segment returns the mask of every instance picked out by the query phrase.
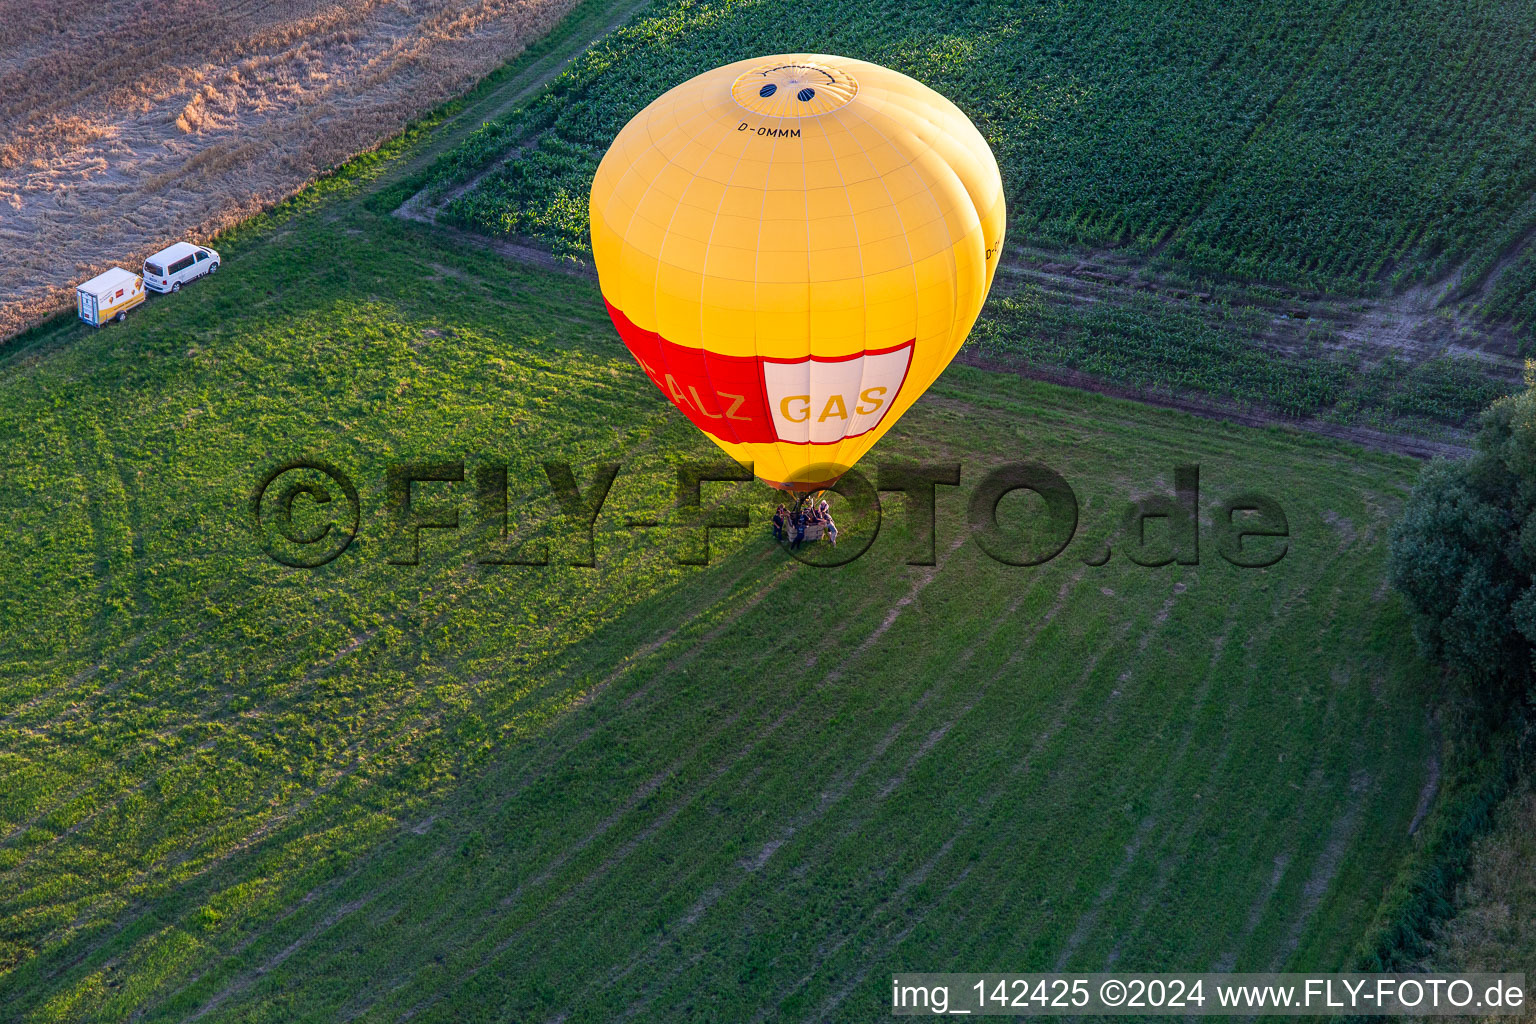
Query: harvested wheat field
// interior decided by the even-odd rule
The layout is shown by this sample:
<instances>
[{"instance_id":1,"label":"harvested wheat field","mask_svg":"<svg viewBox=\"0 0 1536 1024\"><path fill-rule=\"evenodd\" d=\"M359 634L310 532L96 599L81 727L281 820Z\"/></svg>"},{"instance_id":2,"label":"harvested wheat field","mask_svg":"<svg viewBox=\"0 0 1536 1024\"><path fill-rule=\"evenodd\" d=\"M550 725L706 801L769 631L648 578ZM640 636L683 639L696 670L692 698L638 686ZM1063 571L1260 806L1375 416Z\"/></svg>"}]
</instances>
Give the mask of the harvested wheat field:
<instances>
[{"instance_id":1,"label":"harvested wheat field","mask_svg":"<svg viewBox=\"0 0 1536 1024\"><path fill-rule=\"evenodd\" d=\"M576 0L326 0L85 3L80 0L0 0L0 257L9 269L0 291L0 338L13 333L41 313L64 302L72 285L113 263L132 263L173 240L217 229L285 196L324 169L388 136L416 115L456 94L552 27Z\"/></svg>"}]
</instances>

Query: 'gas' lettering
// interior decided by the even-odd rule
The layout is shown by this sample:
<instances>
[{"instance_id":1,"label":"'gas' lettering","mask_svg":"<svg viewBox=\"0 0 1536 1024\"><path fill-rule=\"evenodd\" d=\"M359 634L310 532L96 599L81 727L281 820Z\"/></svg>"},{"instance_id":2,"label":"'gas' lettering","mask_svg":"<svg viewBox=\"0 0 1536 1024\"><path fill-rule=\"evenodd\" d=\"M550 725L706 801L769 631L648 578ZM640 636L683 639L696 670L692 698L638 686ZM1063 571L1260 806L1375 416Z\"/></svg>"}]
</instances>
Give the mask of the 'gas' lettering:
<instances>
[{"instance_id":1,"label":"'gas' lettering","mask_svg":"<svg viewBox=\"0 0 1536 1024\"><path fill-rule=\"evenodd\" d=\"M809 395L797 395L795 396L787 396L780 401L780 410L783 416L787 421L796 423L805 422L809 419ZM791 402L802 402L798 414L791 413L789 406Z\"/></svg>"},{"instance_id":2,"label":"'gas' lettering","mask_svg":"<svg viewBox=\"0 0 1536 1024\"><path fill-rule=\"evenodd\" d=\"M856 406L856 412L861 415L870 415L881 409L884 404L884 396L888 389L882 386L866 388L860 395L860 404ZM867 408L864 403L871 403Z\"/></svg>"},{"instance_id":3,"label":"'gas' lettering","mask_svg":"<svg viewBox=\"0 0 1536 1024\"><path fill-rule=\"evenodd\" d=\"M833 416L846 420L848 416L842 395L833 393L829 397L822 413L818 419L818 423L823 422Z\"/></svg>"}]
</instances>

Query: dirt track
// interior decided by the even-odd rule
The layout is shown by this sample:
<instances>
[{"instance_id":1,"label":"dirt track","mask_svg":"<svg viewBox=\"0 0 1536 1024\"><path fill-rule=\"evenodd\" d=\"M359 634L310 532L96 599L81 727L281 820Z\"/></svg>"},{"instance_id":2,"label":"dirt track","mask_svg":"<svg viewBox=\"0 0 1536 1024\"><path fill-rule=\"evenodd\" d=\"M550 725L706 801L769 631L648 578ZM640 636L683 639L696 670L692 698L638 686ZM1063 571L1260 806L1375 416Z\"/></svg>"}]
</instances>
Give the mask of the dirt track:
<instances>
[{"instance_id":1,"label":"dirt track","mask_svg":"<svg viewBox=\"0 0 1536 1024\"><path fill-rule=\"evenodd\" d=\"M1427 459L1433 457L1462 458L1473 451L1466 445L1420 437L1404 433L1393 433L1363 426L1285 416L1265 410L1243 409L1190 395L1147 391L1114 384L1088 374L1061 368L1048 368L1022 362L1003 362L969 354L963 347L954 361L984 369L1014 373L1028 378L1130 399L1158 407L1175 409L1205 418L1259 428L1277 426L1344 440L1368 449Z\"/></svg>"},{"instance_id":2,"label":"dirt track","mask_svg":"<svg viewBox=\"0 0 1536 1024\"><path fill-rule=\"evenodd\" d=\"M1256 342L1288 354L1308 354L1318 347L1317 336L1325 337L1322 347L1345 351L1371 364L1391 354L1413 362L1445 356L1478 360L1494 376L1519 381L1523 367L1519 340L1506 324L1490 323L1477 316L1477 305L1485 299L1502 267L1497 267L1473 288L1463 284L1459 268L1445 279L1382 297L1315 296L1266 288L1260 293L1238 282L1227 295L1218 295L1164 279L1139 257L1110 250L1093 253L1057 253L1010 244L1016 258L1003 265L999 284L1005 293L1030 285L1049 300L1075 305L1103 302L1126 304L1136 295L1148 295L1190 309L1219 299L1266 313L1269 323Z\"/></svg>"},{"instance_id":3,"label":"dirt track","mask_svg":"<svg viewBox=\"0 0 1536 1024\"><path fill-rule=\"evenodd\" d=\"M89 4L81 0L0 0L0 254L9 269L0 292L0 338L67 301L74 283L116 262L129 266L171 241L217 230L292 193L323 170L380 141L418 115L460 92L550 29L577 0L310 0Z\"/></svg>"},{"instance_id":4,"label":"dirt track","mask_svg":"<svg viewBox=\"0 0 1536 1024\"><path fill-rule=\"evenodd\" d=\"M1349 441L1366 448L1423 458L1437 457L1461 458L1472 451L1458 440L1439 440L1356 425L1286 416L1264 409L1244 409L1195 395L1146 390L1120 385L1071 369L1043 367L1021 361L983 357L963 348L955 360L960 363L1110 395L1253 427L1279 426ZM1151 280L1135 277L1136 265L1127 261L1115 274L1107 266L1082 263L1035 265L1017 259L1003 266L1003 273L1060 291L1062 300L1075 302L1124 301L1128 292L1159 289ZM484 236L441 223L436 216L448 199L472 186L472 182L434 204L421 192L394 211L396 217L422 224L461 243L489 248L506 258L596 280L593 266L560 259L534 241ZM1517 378L1522 364L1500 336L1481 351L1496 367L1495 371ZM1387 317L1413 300L1398 297L1379 302L1355 302L1351 318ZM1418 330L1429 330L1437 320L1429 310L1409 314ZM1199 294L1167 286L1172 301L1202 301ZM1281 330L1289 329L1292 318L1277 310L1275 321ZM1380 347L1388 342L1366 334L1364 347ZM1407 354L1423 359L1429 354L1416 347ZM1331 306L1320 302L1315 312L1321 315ZM1270 344L1281 344L1281 339L1269 339ZM1450 350L1448 345L1431 354Z\"/></svg>"}]
</instances>

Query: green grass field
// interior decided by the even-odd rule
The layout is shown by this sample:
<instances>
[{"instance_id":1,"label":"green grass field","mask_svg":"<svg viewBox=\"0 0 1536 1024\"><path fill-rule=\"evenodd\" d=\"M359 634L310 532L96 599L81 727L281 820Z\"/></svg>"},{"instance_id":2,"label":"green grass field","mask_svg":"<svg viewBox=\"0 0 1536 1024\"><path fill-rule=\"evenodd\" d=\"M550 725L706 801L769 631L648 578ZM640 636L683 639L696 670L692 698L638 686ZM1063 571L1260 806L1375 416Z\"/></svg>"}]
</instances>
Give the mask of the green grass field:
<instances>
[{"instance_id":1,"label":"green grass field","mask_svg":"<svg viewBox=\"0 0 1536 1024\"><path fill-rule=\"evenodd\" d=\"M1385 532L1417 470L1410 461L1278 432L1254 431L955 366L880 445L879 455L963 461L964 486L941 494L936 567L904 565L910 537L896 496L871 552L841 570L794 564L758 530L716 532L709 567L677 565L675 531L624 526L666 512L675 463L715 452L647 383L611 331L593 283L502 259L380 212L368 193L403 172L381 157L224 241L225 271L100 332L65 323L34 332L0 356L0 505L8 563L0 594L0 1015L13 1020L868 1020L880 1017L892 970L1333 967L1350 962L1445 813L1429 783L1447 756L1430 722L1437 675L1413 655L1401 606L1384 586ZM1206 535L1199 566L1087 565L1135 495L1169 488L1175 464L1198 461L1207 517L1222 496L1258 488L1283 504L1293 532L1285 559L1265 571L1229 566ZM478 566L469 531L427 533L419 566L390 565L384 474L397 461L457 460L508 465L514 531L550 540L550 567ZM301 455L343 467L361 491L361 534L340 559L313 571L285 569L263 556L247 519L247 494L266 468ZM966 537L964 499L985 470L1022 457L1043 460L1071 481L1083 506L1077 541L1056 561L1034 570L993 563ZM537 469L545 459L624 465L596 529L596 569L559 564L580 555ZM421 487L428 508L474 512L469 481ZM766 517L768 491L712 484L706 500L742 500Z\"/></svg>"}]
</instances>

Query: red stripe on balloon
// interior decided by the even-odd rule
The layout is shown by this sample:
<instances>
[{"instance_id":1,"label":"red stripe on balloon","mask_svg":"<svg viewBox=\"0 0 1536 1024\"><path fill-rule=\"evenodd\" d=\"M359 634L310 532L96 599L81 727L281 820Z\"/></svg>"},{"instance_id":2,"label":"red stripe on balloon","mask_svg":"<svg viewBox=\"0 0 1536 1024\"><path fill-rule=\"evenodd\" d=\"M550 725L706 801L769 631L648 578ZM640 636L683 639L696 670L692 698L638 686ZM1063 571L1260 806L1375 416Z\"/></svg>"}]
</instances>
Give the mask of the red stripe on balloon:
<instances>
[{"instance_id":1,"label":"red stripe on balloon","mask_svg":"<svg viewBox=\"0 0 1536 1024\"><path fill-rule=\"evenodd\" d=\"M705 353L702 349L676 344L638 326L604 297L605 305L618 333L636 361L661 392L701 430L727 443L772 443L778 440L767 406L761 368L758 358Z\"/></svg>"}]
</instances>

